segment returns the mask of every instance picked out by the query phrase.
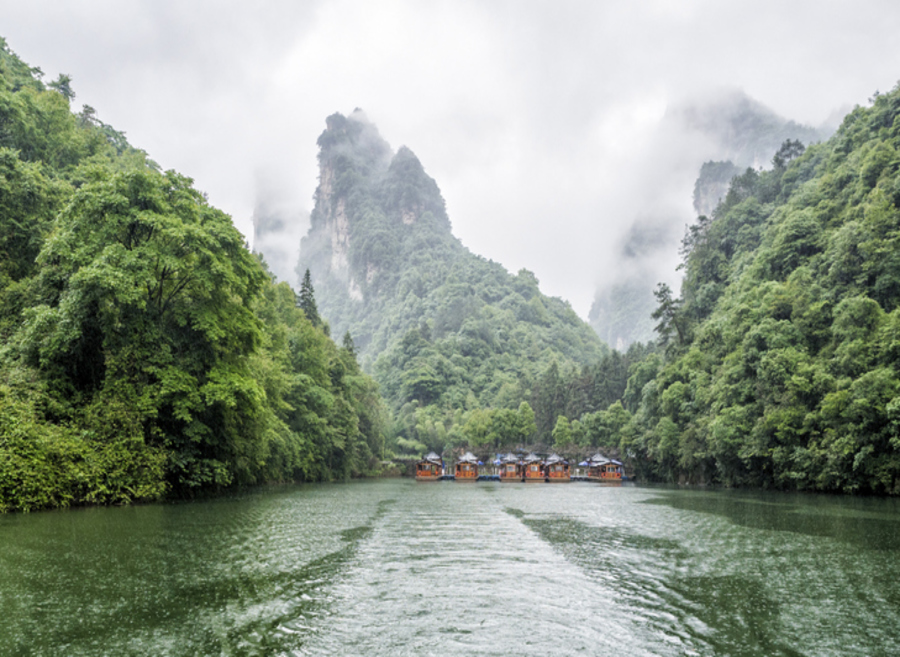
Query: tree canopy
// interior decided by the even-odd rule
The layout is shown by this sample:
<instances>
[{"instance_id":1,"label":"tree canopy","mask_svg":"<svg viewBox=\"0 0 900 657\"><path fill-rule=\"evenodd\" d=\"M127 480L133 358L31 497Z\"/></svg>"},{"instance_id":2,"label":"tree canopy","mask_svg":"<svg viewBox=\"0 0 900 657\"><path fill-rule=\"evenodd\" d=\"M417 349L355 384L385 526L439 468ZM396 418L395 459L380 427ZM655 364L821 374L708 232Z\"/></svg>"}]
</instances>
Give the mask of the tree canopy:
<instances>
[{"instance_id":1,"label":"tree canopy","mask_svg":"<svg viewBox=\"0 0 900 657\"><path fill-rule=\"evenodd\" d=\"M900 350L896 349L900 312L900 119L900 89L875 98L871 108L856 107L831 140L807 147L789 140L775 154L771 170L748 170L733 178L728 193L710 217L702 217L687 232L684 243L684 278L679 299L663 287L657 294L660 341L668 346L664 359L654 355L633 367L622 402L631 419L619 430L620 446L642 476L657 480L707 482L789 489L900 494Z\"/></svg>"}]
</instances>

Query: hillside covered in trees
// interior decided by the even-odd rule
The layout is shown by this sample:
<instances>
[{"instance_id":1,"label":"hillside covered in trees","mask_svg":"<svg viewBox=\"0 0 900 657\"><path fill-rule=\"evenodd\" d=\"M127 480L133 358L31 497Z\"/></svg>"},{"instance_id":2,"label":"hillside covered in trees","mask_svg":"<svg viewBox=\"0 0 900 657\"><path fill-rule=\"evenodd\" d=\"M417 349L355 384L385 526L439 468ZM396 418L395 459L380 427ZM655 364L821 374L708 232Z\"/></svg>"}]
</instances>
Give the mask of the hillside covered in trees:
<instances>
[{"instance_id":1,"label":"hillside covered in trees","mask_svg":"<svg viewBox=\"0 0 900 657\"><path fill-rule=\"evenodd\" d=\"M275 285L263 264L249 250L228 216L210 206L189 179L172 171L164 172L86 105L77 115L69 109L75 96L68 75L45 85L41 71L24 64L0 39L0 451L0 511L95 503L122 503L267 481L331 479L372 472L383 449L385 415L373 381L360 371L352 349L337 346L298 309L294 292L285 284Z\"/></svg>"},{"instance_id":2,"label":"hillside covered in trees","mask_svg":"<svg viewBox=\"0 0 900 657\"><path fill-rule=\"evenodd\" d=\"M854 109L831 140L805 148L797 141L786 140L767 171L749 169L733 179L723 202L689 229L683 243L684 281L678 298L665 285L658 288L656 317L663 350L633 365L622 402L627 415L620 431L620 443L642 477L667 481L708 482L789 489L900 494L900 149L900 88L886 95L876 95L872 107Z\"/></svg>"},{"instance_id":3,"label":"hillside covered in trees","mask_svg":"<svg viewBox=\"0 0 900 657\"><path fill-rule=\"evenodd\" d=\"M302 241L298 276L309 270L320 313L337 336L348 332L395 413L400 446L417 453L425 447L440 450L449 445L495 445L549 438L558 412L539 390L541 376L597 362L607 349L565 301L541 294L536 277L525 269L512 276L501 265L470 253L454 235L437 185L408 147L394 153L360 110L348 116L333 114L319 140L320 180L308 235Z\"/></svg>"}]
</instances>

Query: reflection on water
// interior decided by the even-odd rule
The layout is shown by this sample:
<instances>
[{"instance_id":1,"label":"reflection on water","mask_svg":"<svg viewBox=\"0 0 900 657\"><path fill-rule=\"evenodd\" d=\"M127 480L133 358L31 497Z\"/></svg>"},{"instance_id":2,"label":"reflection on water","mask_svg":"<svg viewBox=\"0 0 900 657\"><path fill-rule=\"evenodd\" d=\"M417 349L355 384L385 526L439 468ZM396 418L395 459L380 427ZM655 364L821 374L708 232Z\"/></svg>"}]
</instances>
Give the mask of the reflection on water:
<instances>
[{"instance_id":1,"label":"reflection on water","mask_svg":"<svg viewBox=\"0 0 900 657\"><path fill-rule=\"evenodd\" d=\"M467 485L389 480L337 485L287 487L189 504L83 510L0 517L0 655L329 655L596 654L610 652L638 655L900 655L900 509L894 500L628 487L608 488L586 483L552 486L488 483Z\"/></svg>"},{"instance_id":2,"label":"reflection on water","mask_svg":"<svg viewBox=\"0 0 900 657\"><path fill-rule=\"evenodd\" d=\"M719 491L714 494L700 491L685 491L680 495L668 495L649 500L648 503L665 505L673 508L720 515L737 524L754 529L770 531L785 531L830 538L854 544L862 548L892 550L897 549L900 544L900 501L865 498L849 498L813 495L772 493L746 493L730 491Z\"/></svg>"}]
</instances>

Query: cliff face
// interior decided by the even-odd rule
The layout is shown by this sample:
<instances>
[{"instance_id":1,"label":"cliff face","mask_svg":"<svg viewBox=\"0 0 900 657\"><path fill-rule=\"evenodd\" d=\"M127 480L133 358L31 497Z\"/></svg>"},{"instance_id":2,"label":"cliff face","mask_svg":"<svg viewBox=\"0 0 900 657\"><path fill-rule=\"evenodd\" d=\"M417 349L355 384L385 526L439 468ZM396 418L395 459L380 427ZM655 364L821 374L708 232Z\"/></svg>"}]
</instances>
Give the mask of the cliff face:
<instances>
[{"instance_id":1,"label":"cliff face","mask_svg":"<svg viewBox=\"0 0 900 657\"><path fill-rule=\"evenodd\" d=\"M395 257L401 251L404 243L418 232L414 229L423 220L445 230L430 236L423 248L442 242L451 243L450 225L437 185L425 172L417 158L408 148L401 147L395 155L362 112L358 110L347 117L337 114L328 117L325 131L319 139L319 180L309 234L301 240L300 275L308 267L320 292L322 310L336 331L346 331L364 311L348 302L365 305L378 295L388 293L396 284L400 266ZM369 336L359 335L364 348Z\"/></svg>"},{"instance_id":2,"label":"cliff face","mask_svg":"<svg viewBox=\"0 0 900 657\"><path fill-rule=\"evenodd\" d=\"M710 161L703 164L694 187L693 198L693 208L698 216L711 216L714 210L725 197L728 191L732 179L744 171L738 166L734 165L731 161L715 162Z\"/></svg>"},{"instance_id":3,"label":"cliff face","mask_svg":"<svg viewBox=\"0 0 900 657\"><path fill-rule=\"evenodd\" d=\"M361 112L357 111L347 117L336 114L328 117L326 130L319 139L319 183L315 195L315 206L310 218L311 224L310 233L301 241L301 252L309 261L309 266L316 279L327 280L331 286L358 300L362 300L361 288L350 266L351 221L347 206L356 181L370 183L369 179L384 174L391 150Z\"/></svg>"}]
</instances>

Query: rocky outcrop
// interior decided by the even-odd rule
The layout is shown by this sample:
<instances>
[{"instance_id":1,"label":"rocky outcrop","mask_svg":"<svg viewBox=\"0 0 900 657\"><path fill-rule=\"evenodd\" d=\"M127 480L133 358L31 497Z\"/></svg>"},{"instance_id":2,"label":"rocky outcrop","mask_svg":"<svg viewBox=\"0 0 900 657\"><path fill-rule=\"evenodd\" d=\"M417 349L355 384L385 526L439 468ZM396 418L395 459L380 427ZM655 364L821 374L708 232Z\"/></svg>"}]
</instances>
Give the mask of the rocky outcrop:
<instances>
[{"instance_id":1,"label":"rocky outcrop","mask_svg":"<svg viewBox=\"0 0 900 657\"><path fill-rule=\"evenodd\" d=\"M344 199L340 197L335 205L334 211L329 222L329 227L331 250L331 273L343 278L347 277L349 272L349 263L350 227L346 211L346 204Z\"/></svg>"},{"instance_id":2,"label":"rocky outcrop","mask_svg":"<svg viewBox=\"0 0 900 657\"><path fill-rule=\"evenodd\" d=\"M710 160L702 165L699 176L695 183L693 194L693 206L697 215L711 216L714 210L727 194L730 186L731 180L742 172L740 168L729 161L715 162Z\"/></svg>"},{"instance_id":3,"label":"rocky outcrop","mask_svg":"<svg viewBox=\"0 0 900 657\"><path fill-rule=\"evenodd\" d=\"M315 206L310 218L310 233L302 240L298 273L309 269L317 287L327 286L330 298L341 295L355 302L363 302L378 282L379 275L399 266L390 256L398 251L400 243L423 222L452 238L443 200L435 182L428 176L412 151L402 146L395 154L360 110L347 117L337 114L328 117L325 130L319 139L319 183L315 195Z\"/></svg>"}]
</instances>

